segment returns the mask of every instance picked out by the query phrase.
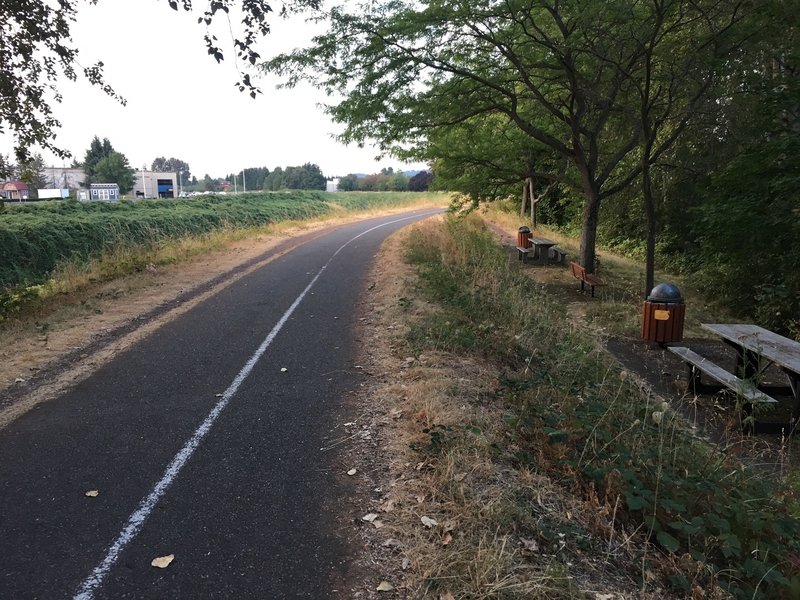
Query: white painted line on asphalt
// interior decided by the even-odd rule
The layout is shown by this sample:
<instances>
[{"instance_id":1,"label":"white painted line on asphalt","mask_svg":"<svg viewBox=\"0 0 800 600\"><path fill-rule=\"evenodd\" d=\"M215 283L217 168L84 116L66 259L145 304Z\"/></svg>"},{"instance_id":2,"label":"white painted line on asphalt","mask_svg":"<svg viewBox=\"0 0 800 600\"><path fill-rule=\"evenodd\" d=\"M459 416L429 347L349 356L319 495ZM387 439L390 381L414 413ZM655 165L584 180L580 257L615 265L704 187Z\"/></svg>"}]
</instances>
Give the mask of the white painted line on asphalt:
<instances>
[{"instance_id":1,"label":"white painted line on asphalt","mask_svg":"<svg viewBox=\"0 0 800 600\"><path fill-rule=\"evenodd\" d=\"M168 465L162 477L130 516L125 526L109 548L104 559L83 582L72 600L91 600L97 590L125 547L133 540L150 514L211 428L217 418L224 409L293 313L336 256L353 241L379 228L407 220L429 215L413 215L377 225L357 235L338 248L286 311L236 377L206 418Z\"/></svg>"}]
</instances>

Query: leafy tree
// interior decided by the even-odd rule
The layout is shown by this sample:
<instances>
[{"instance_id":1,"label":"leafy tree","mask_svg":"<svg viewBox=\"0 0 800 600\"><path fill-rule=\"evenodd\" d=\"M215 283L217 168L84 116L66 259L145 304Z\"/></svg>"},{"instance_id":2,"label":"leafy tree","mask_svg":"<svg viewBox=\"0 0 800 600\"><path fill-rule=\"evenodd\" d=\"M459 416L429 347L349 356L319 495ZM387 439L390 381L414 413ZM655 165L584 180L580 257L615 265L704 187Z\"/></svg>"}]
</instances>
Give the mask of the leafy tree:
<instances>
[{"instance_id":1,"label":"leafy tree","mask_svg":"<svg viewBox=\"0 0 800 600\"><path fill-rule=\"evenodd\" d=\"M0 154L0 179L13 179L17 177L17 171L16 166L13 162L10 157Z\"/></svg>"},{"instance_id":2,"label":"leafy tree","mask_svg":"<svg viewBox=\"0 0 800 600\"><path fill-rule=\"evenodd\" d=\"M355 174L349 174L339 179L338 187L336 188L340 191L356 191L359 189L358 178Z\"/></svg>"},{"instance_id":3,"label":"leafy tree","mask_svg":"<svg viewBox=\"0 0 800 600\"><path fill-rule=\"evenodd\" d=\"M172 157L168 158L158 157L151 163L151 168L153 171L182 173L182 177L184 181L190 180L191 174L189 164L182 160Z\"/></svg>"},{"instance_id":4,"label":"leafy tree","mask_svg":"<svg viewBox=\"0 0 800 600\"><path fill-rule=\"evenodd\" d=\"M800 336L800 255L795 246L800 237L800 167L796 158L800 153L800 132L787 128L768 140L751 146L711 179L705 193L704 201L696 212L699 220L695 226L701 250L711 258L694 274L694 279L711 294L741 311L751 314L764 326Z\"/></svg>"},{"instance_id":5,"label":"leafy tree","mask_svg":"<svg viewBox=\"0 0 800 600\"><path fill-rule=\"evenodd\" d=\"M31 147L40 146L63 158L69 157L71 153L55 144L55 132L61 124L53 114L49 98L61 102L61 95L56 83L60 75L74 81L81 76L124 105L126 101L106 82L101 61L86 67L82 66L71 36L71 28L76 19L76 9L81 0L61 0L54 2L43 0L30 0L23 2L0 2L0 91L0 135L8 128L16 138L14 151L18 162L29 158ZM273 7L264 0L213 0L203 7L198 22L206 26L204 38L208 53L219 63L224 57L212 28L214 22L221 18L226 32L230 31L237 57L245 64L253 65L260 57L254 48L259 38L269 33L270 27L267 18ZM280 13L317 7L320 0L288 0L281 3ZM252 84L249 74L241 72L237 87L255 97L260 90ZM192 0L168 0L168 5L175 10L193 11ZM239 26L232 30L229 15L232 11L240 16Z\"/></svg>"},{"instance_id":6,"label":"leafy tree","mask_svg":"<svg viewBox=\"0 0 800 600\"><path fill-rule=\"evenodd\" d=\"M265 177L263 188L268 190L293 189L326 190L326 179L319 166L315 164L307 163L301 166L292 166L285 169L278 167Z\"/></svg>"},{"instance_id":7,"label":"leafy tree","mask_svg":"<svg viewBox=\"0 0 800 600\"><path fill-rule=\"evenodd\" d=\"M264 184L266 179L269 174L269 169L265 167L258 167L254 168L246 168L237 174L228 176L228 181L233 185L234 177L240 187L243 181L244 183L244 189L252 191L264 189Z\"/></svg>"},{"instance_id":8,"label":"leafy tree","mask_svg":"<svg viewBox=\"0 0 800 600\"><path fill-rule=\"evenodd\" d=\"M528 196L535 195L534 206L554 182L562 179L566 163L545 146L533 140L502 115L484 114L475 116L455 126L449 124L431 128L427 136L427 142L418 156L436 166L438 185L462 194L462 200L476 207L480 201L488 201L511 197L523 190L523 201L521 205L521 217L527 213Z\"/></svg>"},{"instance_id":9,"label":"leafy tree","mask_svg":"<svg viewBox=\"0 0 800 600\"><path fill-rule=\"evenodd\" d=\"M214 179L213 179L207 174L205 174L203 180L203 187L204 191L217 191L218 187L218 182Z\"/></svg>"},{"instance_id":10,"label":"leafy tree","mask_svg":"<svg viewBox=\"0 0 800 600\"><path fill-rule=\"evenodd\" d=\"M110 183L114 183L118 184L121 194L126 194L133 188L134 182L134 169L131 168L126 157L123 154L113 151L98 162L95 169L95 176L96 182Z\"/></svg>"},{"instance_id":11,"label":"leafy tree","mask_svg":"<svg viewBox=\"0 0 800 600\"><path fill-rule=\"evenodd\" d=\"M370 174L361 178L358 183L360 191L385 191L386 187L386 176L381 173L377 174Z\"/></svg>"},{"instance_id":12,"label":"leafy tree","mask_svg":"<svg viewBox=\"0 0 800 600\"><path fill-rule=\"evenodd\" d=\"M344 99L327 109L335 120L347 125L340 139L348 143L376 139L383 151L400 156L420 150L431 127L455 127L478 115L501 115L535 143L542 144L570 163L562 181L583 194L580 261L591 272L594 268L597 229L601 200L631 186L641 174L641 162L635 160L642 139L641 122L631 116L632 101L637 91L629 72L641 72L643 58L640 40L630 35L630 23L636 21L638 3L623 0L589 3L573 0L550 2L543 0L485 0L475 3L443 1L438 3L361 5L356 13L336 8L330 13L330 32L316 38L312 47L275 58L262 67L286 77L289 86L305 78ZM674 4L672 15L693 11L696 26L718 19L737 19L745 3L737 0L685 0ZM668 133L656 140L649 160L653 160L675 141Z\"/></svg>"},{"instance_id":13,"label":"leafy tree","mask_svg":"<svg viewBox=\"0 0 800 600\"><path fill-rule=\"evenodd\" d=\"M96 172L98 163L103 159L109 156L115 151L109 140L105 137L101 142L98 136L94 135L89 148L86 152L83 163L83 167L85 175L84 185L87 187L92 183L98 182Z\"/></svg>"},{"instance_id":14,"label":"leafy tree","mask_svg":"<svg viewBox=\"0 0 800 600\"><path fill-rule=\"evenodd\" d=\"M409 177L404 173L399 171L395 173L388 178L387 186L389 190L394 191L407 191L408 189Z\"/></svg>"},{"instance_id":15,"label":"leafy tree","mask_svg":"<svg viewBox=\"0 0 800 600\"><path fill-rule=\"evenodd\" d=\"M29 185L29 198L34 199L38 199L38 189L43 189L48 187L48 182L45 173L45 164L41 154L35 153L28 159L20 163L19 168L19 178Z\"/></svg>"},{"instance_id":16,"label":"leafy tree","mask_svg":"<svg viewBox=\"0 0 800 600\"><path fill-rule=\"evenodd\" d=\"M284 188L284 170L280 167L276 167L273 171L268 174L262 187L264 190L276 191Z\"/></svg>"},{"instance_id":17,"label":"leafy tree","mask_svg":"<svg viewBox=\"0 0 800 600\"><path fill-rule=\"evenodd\" d=\"M423 170L413 176L409 180L408 187L409 191L418 192L428 191L432 185L434 177L430 171Z\"/></svg>"}]
</instances>

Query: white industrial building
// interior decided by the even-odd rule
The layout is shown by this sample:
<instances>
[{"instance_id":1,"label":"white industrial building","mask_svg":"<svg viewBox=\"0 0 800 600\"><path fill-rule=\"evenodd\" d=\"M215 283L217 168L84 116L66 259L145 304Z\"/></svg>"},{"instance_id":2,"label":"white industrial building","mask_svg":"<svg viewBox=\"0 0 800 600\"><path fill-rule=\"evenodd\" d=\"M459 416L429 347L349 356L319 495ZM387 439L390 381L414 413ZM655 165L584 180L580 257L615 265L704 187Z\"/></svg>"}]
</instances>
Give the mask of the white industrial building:
<instances>
[{"instance_id":1,"label":"white industrial building","mask_svg":"<svg viewBox=\"0 0 800 600\"><path fill-rule=\"evenodd\" d=\"M134 185L130 195L135 198L169 198L178 197L182 190L182 183L178 179L177 172L159 172L143 170L136 170L134 174ZM44 169L45 180L50 188L66 188L70 190L75 190L78 197L77 191L86 190L85 183L85 174L82 168L66 168L50 167Z\"/></svg>"}]
</instances>

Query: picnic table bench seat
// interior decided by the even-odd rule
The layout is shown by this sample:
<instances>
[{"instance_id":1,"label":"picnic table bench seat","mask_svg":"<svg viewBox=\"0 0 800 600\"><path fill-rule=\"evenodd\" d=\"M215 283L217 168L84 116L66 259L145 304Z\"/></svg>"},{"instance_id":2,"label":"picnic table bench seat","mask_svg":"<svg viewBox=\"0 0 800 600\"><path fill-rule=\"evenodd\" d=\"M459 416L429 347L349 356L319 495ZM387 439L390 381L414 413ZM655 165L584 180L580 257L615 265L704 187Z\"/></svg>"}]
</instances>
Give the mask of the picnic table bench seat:
<instances>
[{"instance_id":1,"label":"picnic table bench seat","mask_svg":"<svg viewBox=\"0 0 800 600\"><path fill-rule=\"evenodd\" d=\"M518 260L522 260L523 262L524 263L529 254L533 249L534 248L526 248L521 246L517 246L516 249L518 253Z\"/></svg>"},{"instance_id":2,"label":"picnic table bench seat","mask_svg":"<svg viewBox=\"0 0 800 600\"><path fill-rule=\"evenodd\" d=\"M704 373L721 384L752 403L776 403L776 400L762 392L750 381L738 377L732 373L686 347L678 347L672 346L667 349L679 357L690 366L690 384L700 388L700 372Z\"/></svg>"},{"instance_id":3,"label":"picnic table bench seat","mask_svg":"<svg viewBox=\"0 0 800 600\"><path fill-rule=\"evenodd\" d=\"M595 287L605 286L606 282L598 276L586 272L586 269L579 264L574 262L570 262L570 266L571 274L581 282L581 291L585 291L585 285L589 285L591 292L591 296L594 297Z\"/></svg>"},{"instance_id":4,"label":"picnic table bench seat","mask_svg":"<svg viewBox=\"0 0 800 600\"><path fill-rule=\"evenodd\" d=\"M567 254L564 250L556 246L552 246L549 251L549 257L559 264L563 264Z\"/></svg>"}]
</instances>

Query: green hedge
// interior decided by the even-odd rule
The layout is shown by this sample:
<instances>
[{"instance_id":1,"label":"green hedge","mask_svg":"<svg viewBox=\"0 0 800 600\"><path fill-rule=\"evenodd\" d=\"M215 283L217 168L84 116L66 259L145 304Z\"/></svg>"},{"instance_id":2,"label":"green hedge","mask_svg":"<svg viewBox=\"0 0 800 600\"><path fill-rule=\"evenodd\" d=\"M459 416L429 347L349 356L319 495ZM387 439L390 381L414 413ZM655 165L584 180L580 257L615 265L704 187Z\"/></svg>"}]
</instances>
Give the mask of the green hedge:
<instances>
[{"instance_id":1,"label":"green hedge","mask_svg":"<svg viewBox=\"0 0 800 600\"><path fill-rule=\"evenodd\" d=\"M407 204L420 198L417 194L328 194L321 192L278 192L261 194L204 196L187 199L80 203L76 201L54 202L17 206L8 205L0 216L0 290L43 283L55 268L65 261L84 261L115 248L145 246L189 235L200 235L224 228L245 228L262 226L280 221L316 218L340 209L355 210Z\"/></svg>"}]
</instances>

